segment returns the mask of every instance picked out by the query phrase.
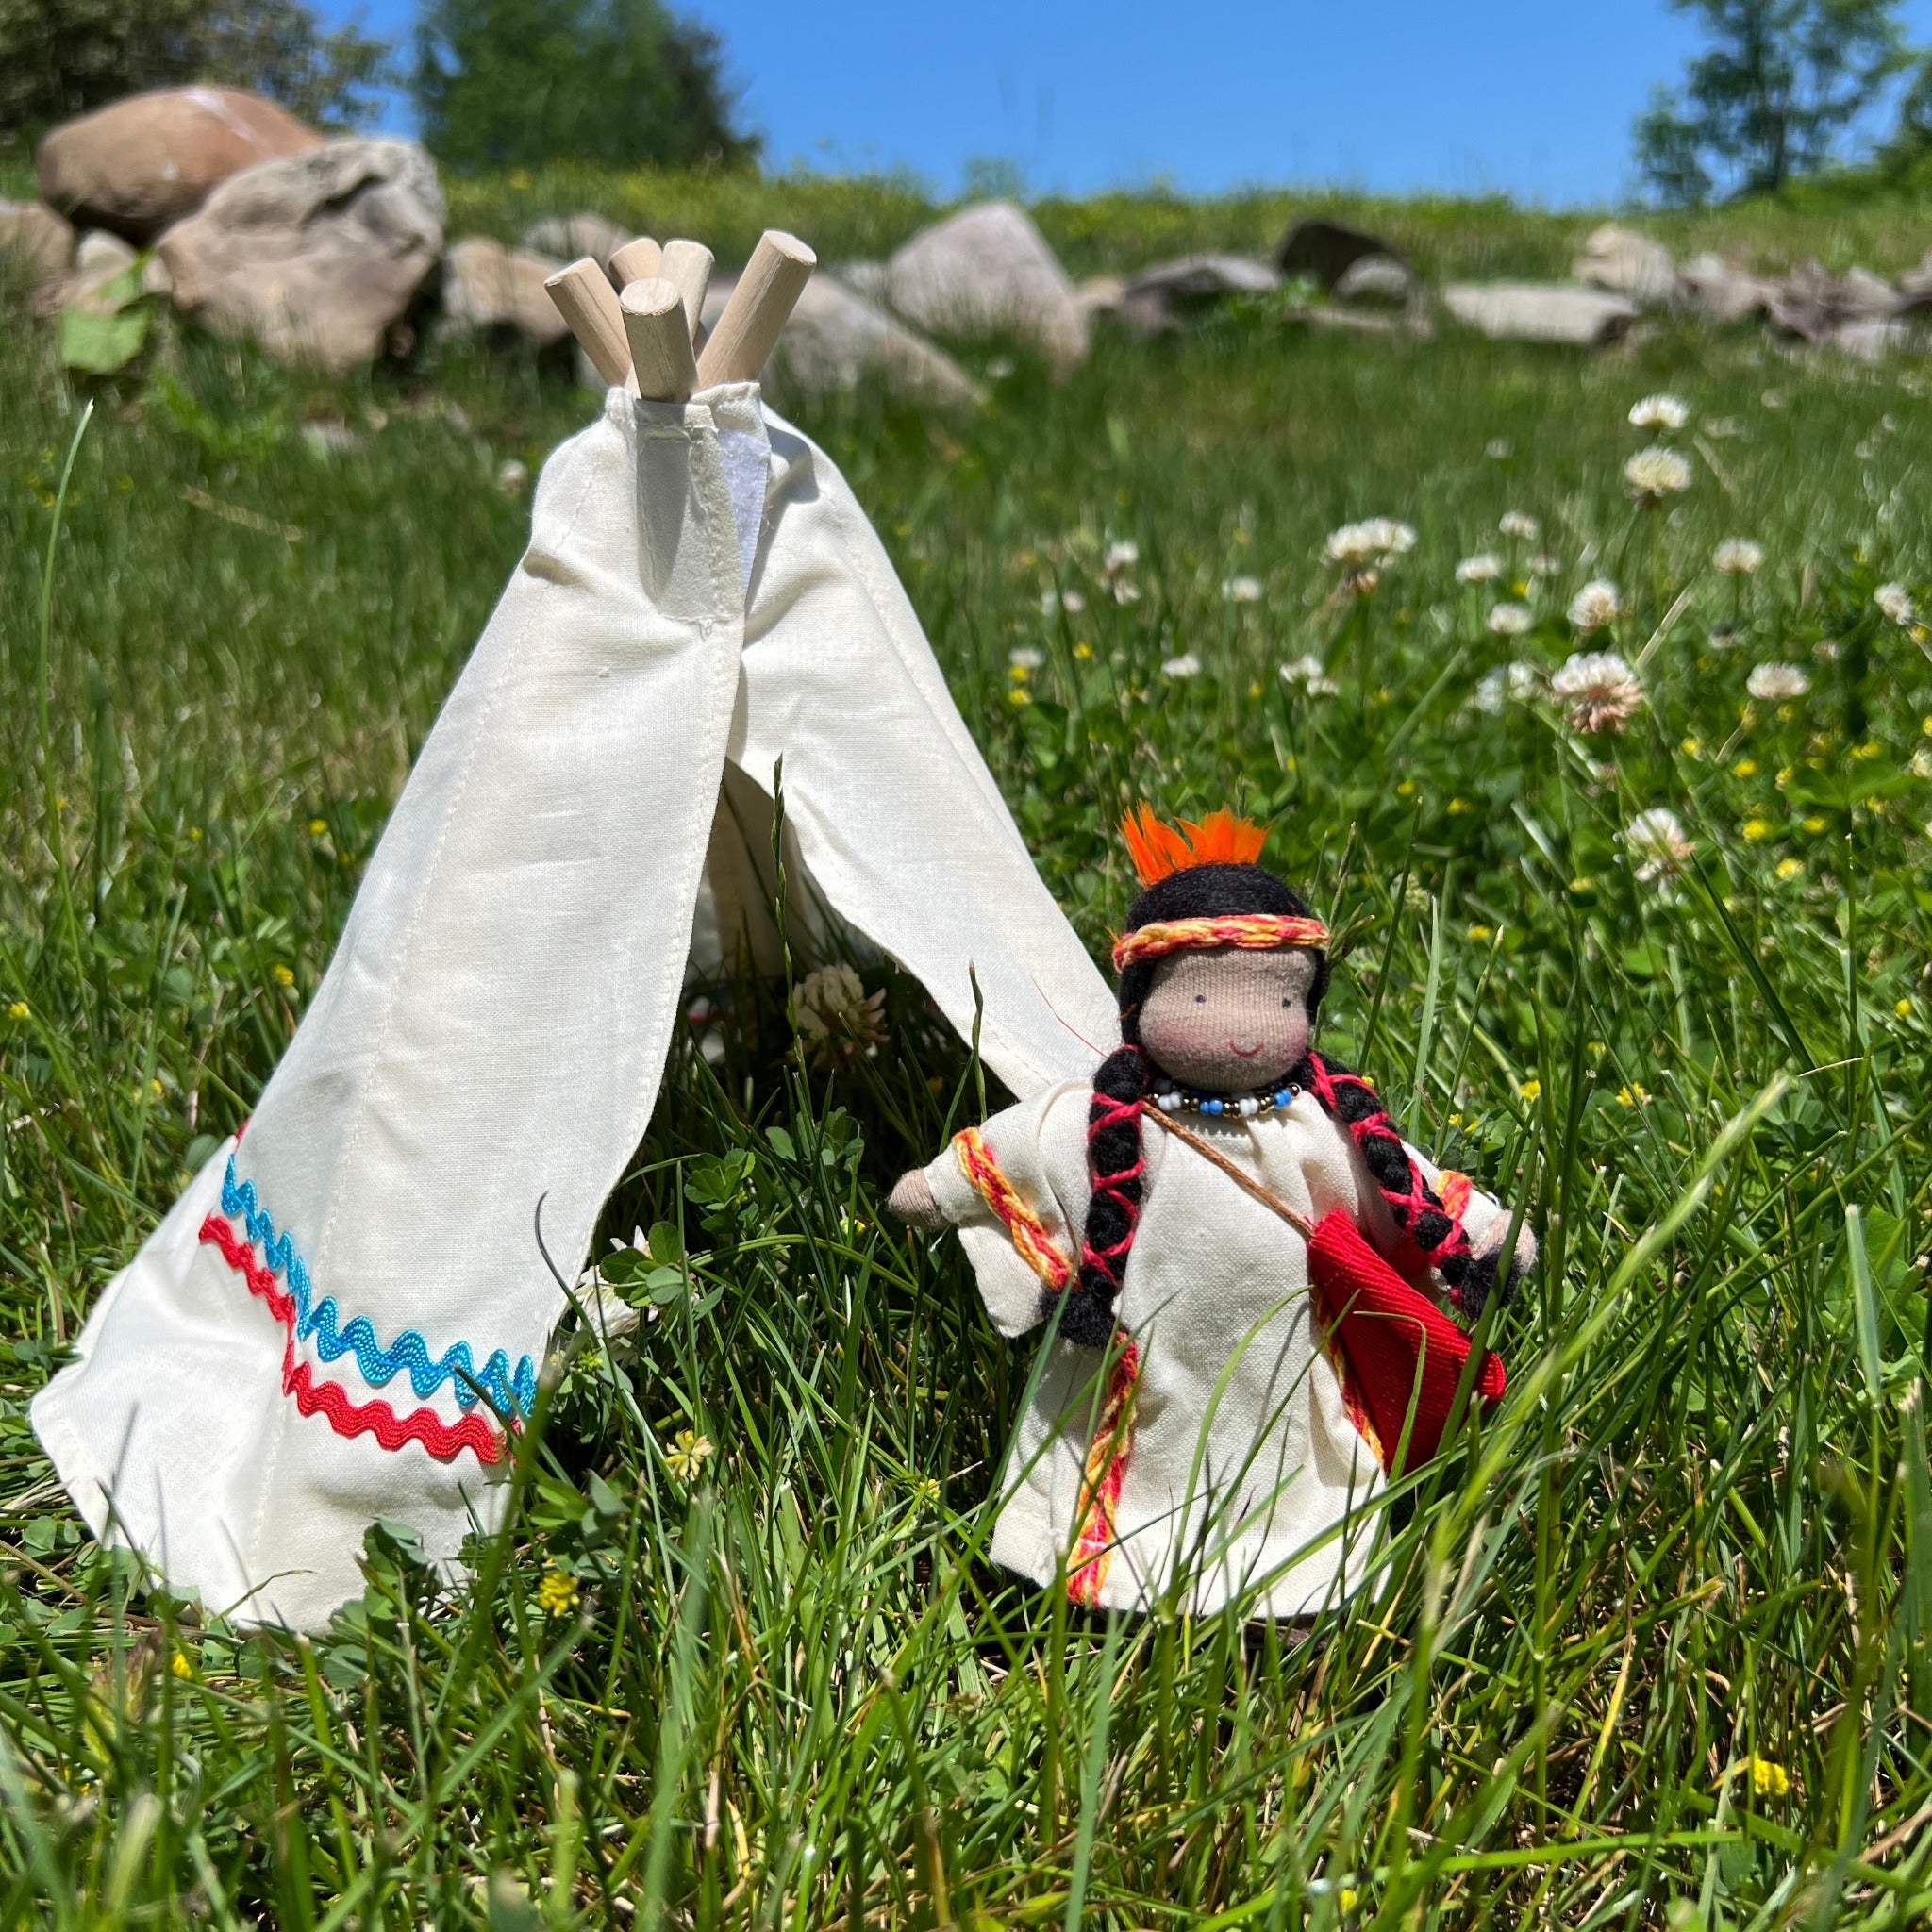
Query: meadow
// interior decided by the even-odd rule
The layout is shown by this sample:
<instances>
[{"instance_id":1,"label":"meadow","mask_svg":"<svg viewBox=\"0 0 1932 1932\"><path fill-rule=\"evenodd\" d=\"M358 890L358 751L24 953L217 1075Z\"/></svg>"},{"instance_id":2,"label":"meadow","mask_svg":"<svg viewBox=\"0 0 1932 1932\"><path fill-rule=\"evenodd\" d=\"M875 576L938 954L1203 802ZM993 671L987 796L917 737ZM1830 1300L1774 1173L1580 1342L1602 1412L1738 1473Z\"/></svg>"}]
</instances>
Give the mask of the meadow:
<instances>
[{"instance_id":1,"label":"meadow","mask_svg":"<svg viewBox=\"0 0 1932 1932\"><path fill-rule=\"evenodd\" d=\"M139 368L82 396L16 308L0 338L0 1919L51 1924L943 1926L1912 1926L1932 1911L1932 1475L1926 1445L1932 759L1932 370L1825 360L1667 325L1596 359L1467 340L1364 341L1300 331L1260 308L1152 344L1109 341L1061 386L999 343L968 351L990 400L967 420L924 419L866 395L798 408L870 509L1046 878L1098 954L1131 892L1113 825L1128 802L1248 810L1341 939L1324 1042L1371 1074L1415 1140L1524 1208L1543 1257L1489 1338L1509 1359L1509 1396L1385 1507L1388 1585L1297 1640L1238 1616L1099 1620L988 1566L985 1501L1028 1365L987 1323L958 1251L881 1216L891 1177L978 1111L977 1070L891 972L878 1057L829 1069L793 1047L782 987L732 989L717 1066L688 1045L607 1224L654 1317L606 1347L567 1327L508 1525L452 1594L382 1525L370 1534L366 1592L314 1641L238 1635L212 1607L169 1600L85 1536L33 1441L25 1411L100 1289L258 1091L318 980L386 810L523 543L528 503L514 482L595 408L559 371L458 350L330 386L161 325ZM658 181L650 214L784 225L862 254L894 240L895 206ZM1901 268L1932 241L1895 208L1717 215L1777 259L1820 251ZM1045 214L1077 269L1149 259L1224 217L1161 197ZM1584 224L1498 210L1412 210L1413 236L1491 233L1497 260L1553 267ZM543 183L473 191L506 231ZM1351 545L1330 536L1372 517L1407 526Z\"/></svg>"}]
</instances>

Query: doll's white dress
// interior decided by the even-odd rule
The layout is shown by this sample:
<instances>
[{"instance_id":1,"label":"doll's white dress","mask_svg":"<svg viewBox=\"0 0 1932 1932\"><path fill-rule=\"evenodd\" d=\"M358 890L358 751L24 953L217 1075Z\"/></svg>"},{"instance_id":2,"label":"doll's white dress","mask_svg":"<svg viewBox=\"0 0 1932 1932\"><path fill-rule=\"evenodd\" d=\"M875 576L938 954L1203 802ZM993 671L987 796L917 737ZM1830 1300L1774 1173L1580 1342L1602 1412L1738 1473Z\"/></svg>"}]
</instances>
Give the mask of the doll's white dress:
<instances>
[{"instance_id":1,"label":"doll's white dress","mask_svg":"<svg viewBox=\"0 0 1932 1932\"><path fill-rule=\"evenodd\" d=\"M1045 1585L1063 1577L1074 1600L1114 1608L1148 1609L1179 1579L1178 1607L1208 1613L1239 1597L1254 1618L1310 1615L1359 1589L1370 1572L1382 1473L1372 1445L1352 1421L1311 1307L1304 1237L1187 1145L1148 1124L1141 1133L1145 1168L1141 1219L1115 1309L1118 1345L1107 1352L1050 1339L1006 1461L991 1553L996 1562ZM1060 1257L1076 1261L1091 1192L1087 1141L1091 1089L1076 1081L1048 1088L991 1120L979 1136L998 1173L975 1185L957 1140L924 1171L938 1207L958 1229L992 1321L1004 1335L1018 1337L1043 1320L1049 1304L1042 1276L1014 1236L1013 1201L1024 1204ZM1393 1244L1393 1222L1350 1137L1304 1091L1285 1110L1248 1121L1190 1118L1189 1124L1276 1197L1313 1223L1339 1207L1386 1253ZM1478 1251L1498 1240L1507 1213L1485 1193L1456 1188L1465 1227ZM1432 1184L1439 1170L1415 1156ZM1006 1217L994 1205L1008 1187Z\"/></svg>"}]
</instances>

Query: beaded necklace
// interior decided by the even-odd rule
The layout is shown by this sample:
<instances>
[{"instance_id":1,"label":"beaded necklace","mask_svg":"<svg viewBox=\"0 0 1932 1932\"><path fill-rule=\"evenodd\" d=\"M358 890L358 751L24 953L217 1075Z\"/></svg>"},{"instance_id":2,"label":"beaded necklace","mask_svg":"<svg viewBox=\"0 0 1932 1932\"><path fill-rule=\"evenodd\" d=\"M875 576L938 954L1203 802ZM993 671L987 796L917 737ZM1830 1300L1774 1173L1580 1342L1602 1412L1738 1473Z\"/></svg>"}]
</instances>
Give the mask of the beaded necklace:
<instances>
[{"instance_id":1,"label":"beaded necklace","mask_svg":"<svg viewBox=\"0 0 1932 1932\"><path fill-rule=\"evenodd\" d=\"M1251 1120L1264 1113L1286 1111L1302 1091L1297 1083L1287 1081L1240 1093L1221 1093L1189 1088L1162 1074L1155 1083L1154 1105L1164 1114L1187 1112L1210 1117L1229 1116Z\"/></svg>"}]
</instances>

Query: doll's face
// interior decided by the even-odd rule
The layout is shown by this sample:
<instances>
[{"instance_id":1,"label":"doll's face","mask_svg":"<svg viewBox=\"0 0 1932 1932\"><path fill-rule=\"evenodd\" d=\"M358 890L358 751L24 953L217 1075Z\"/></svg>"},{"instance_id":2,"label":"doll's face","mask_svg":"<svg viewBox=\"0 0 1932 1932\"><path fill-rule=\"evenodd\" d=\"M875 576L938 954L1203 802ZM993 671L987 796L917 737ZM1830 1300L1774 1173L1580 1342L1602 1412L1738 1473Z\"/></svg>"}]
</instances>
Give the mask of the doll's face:
<instances>
[{"instance_id":1,"label":"doll's face","mask_svg":"<svg viewBox=\"0 0 1932 1932\"><path fill-rule=\"evenodd\" d=\"M1142 1048L1158 1067L1182 1084L1223 1092L1258 1088L1278 1080L1303 1058L1311 1033L1307 1000L1317 971L1314 955L1303 950L1223 949L1174 953L1158 962L1138 1023Z\"/></svg>"}]
</instances>

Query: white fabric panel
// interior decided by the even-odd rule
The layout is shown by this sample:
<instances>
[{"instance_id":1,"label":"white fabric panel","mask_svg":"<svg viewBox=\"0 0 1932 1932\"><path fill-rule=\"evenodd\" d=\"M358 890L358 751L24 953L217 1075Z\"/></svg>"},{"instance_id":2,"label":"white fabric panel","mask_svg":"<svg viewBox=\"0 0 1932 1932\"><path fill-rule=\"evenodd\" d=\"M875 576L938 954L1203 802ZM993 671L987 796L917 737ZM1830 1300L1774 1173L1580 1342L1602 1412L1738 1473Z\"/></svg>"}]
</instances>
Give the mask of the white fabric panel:
<instances>
[{"instance_id":1,"label":"white fabric panel","mask_svg":"<svg viewBox=\"0 0 1932 1932\"><path fill-rule=\"evenodd\" d=\"M613 391L602 418L555 454L539 484L530 547L428 740L365 876L334 959L236 1153L237 1167L345 1329L360 1316L382 1350L414 1330L431 1361L464 1341L478 1371L494 1351L538 1365L562 1302L532 1230L540 1199L545 1244L567 1275L582 1264L601 1205L643 1135L677 1015L695 897L722 769L743 625L741 548L714 420L705 406L640 405ZM195 1231L222 1191L224 1154L94 1310L69 1366L35 1402L34 1422L95 1531L116 1529L213 1607L309 1626L361 1587L355 1558L375 1515L413 1524L437 1556L453 1554L474 1512L488 1524L501 1496L474 1454L439 1462L414 1441L385 1450L368 1434L346 1438L282 1394L280 1324ZM371 1386L349 1353L329 1361L308 1338L298 1348L317 1381L342 1384L355 1401L460 1420L469 1388L452 1374L423 1394L406 1371Z\"/></svg>"},{"instance_id":2,"label":"white fabric panel","mask_svg":"<svg viewBox=\"0 0 1932 1932\"><path fill-rule=\"evenodd\" d=\"M731 762L768 791L780 758L785 808L811 879L830 908L920 979L962 1038L974 1030L974 974L984 1000L979 1043L987 1064L1017 1094L1086 1073L1119 1041L1116 1000L1042 881L965 724L885 551L837 467L818 446L767 408L773 455L765 547L753 577L742 665L744 690L728 745Z\"/></svg>"}]
</instances>

